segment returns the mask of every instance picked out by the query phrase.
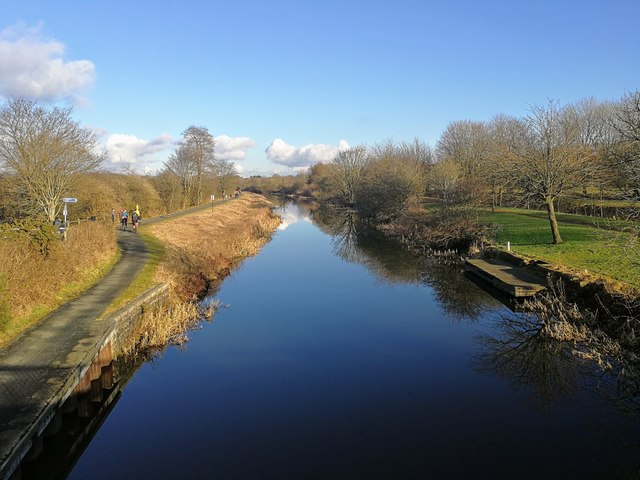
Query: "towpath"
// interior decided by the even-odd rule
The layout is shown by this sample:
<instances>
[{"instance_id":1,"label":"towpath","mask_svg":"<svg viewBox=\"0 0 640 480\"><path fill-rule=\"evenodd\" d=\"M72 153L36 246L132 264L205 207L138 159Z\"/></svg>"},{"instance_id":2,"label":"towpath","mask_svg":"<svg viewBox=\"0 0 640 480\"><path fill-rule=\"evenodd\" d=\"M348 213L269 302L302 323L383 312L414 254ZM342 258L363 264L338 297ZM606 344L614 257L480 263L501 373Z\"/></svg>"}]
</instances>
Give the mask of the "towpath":
<instances>
[{"instance_id":1,"label":"towpath","mask_svg":"<svg viewBox=\"0 0 640 480\"><path fill-rule=\"evenodd\" d=\"M130 230L118 232L117 240L122 252L120 259L108 274L98 283L76 299L65 304L49 315L39 324L23 333L14 342L0 350L0 479L4 477L8 461L15 455L15 450L32 430L34 425L52 402L59 401L64 394L63 390L73 372L100 338L107 327L106 318L98 319L111 303L141 271L148 257L148 253L141 238ZM167 216L143 219L144 224L151 224L159 221L184 215L212 207L208 204L192 208Z\"/></svg>"}]
</instances>

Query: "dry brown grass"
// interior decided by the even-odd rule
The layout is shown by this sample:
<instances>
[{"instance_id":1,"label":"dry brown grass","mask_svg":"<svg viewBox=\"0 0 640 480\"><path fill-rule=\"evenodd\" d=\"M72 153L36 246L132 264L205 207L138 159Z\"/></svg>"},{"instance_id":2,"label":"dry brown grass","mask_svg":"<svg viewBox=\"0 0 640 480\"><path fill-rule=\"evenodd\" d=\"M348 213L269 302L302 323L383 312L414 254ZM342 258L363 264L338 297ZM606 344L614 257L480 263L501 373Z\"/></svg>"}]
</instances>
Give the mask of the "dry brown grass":
<instances>
[{"instance_id":1,"label":"dry brown grass","mask_svg":"<svg viewBox=\"0 0 640 480\"><path fill-rule=\"evenodd\" d=\"M156 281L171 285L170 300L145 311L137 323L134 332L121 349L124 355L157 353L168 344L181 345L187 340L186 333L199 325L202 319L211 320L218 307L217 302L203 307L197 300L210 288L216 285L245 258L256 254L269 239L280 222L280 218L271 212L273 205L263 197L245 192L241 198L208 210L145 227L163 243L166 252L156 272Z\"/></svg>"},{"instance_id":2,"label":"dry brown grass","mask_svg":"<svg viewBox=\"0 0 640 480\"><path fill-rule=\"evenodd\" d=\"M272 204L263 197L249 193L243 193L241 198L215 208L146 227L166 245L167 252L156 274L156 280L170 284L174 292L183 300L194 299L201 295L209 288L216 285L235 267L244 259L257 253L269 239L280 222L280 218L271 212Z\"/></svg>"},{"instance_id":3,"label":"dry brown grass","mask_svg":"<svg viewBox=\"0 0 640 480\"><path fill-rule=\"evenodd\" d=\"M107 271L118 257L114 229L109 225L97 222L86 222L70 227L66 241L55 239L51 243L46 255L42 253L28 232L5 230L5 235L0 236L0 291L0 303L5 303L4 307L0 306L0 311L4 310L4 314L0 321L0 344L4 343L24 329L40 320L55 307L76 296L91 285Z\"/></svg>"},{"instance_id":4,"label":"dry brown grass","mask_svg":"<svg viewBox=\"0 0 640 480\"><path fill-rule=\"evenodd\" d=\"M201 319L211 320L218 307L217 301L203 308L199 306L194 302L185 302L174 299L146 310L136 324L131 336L120 348L120 355L134 355L142 352L146 353L155 350L160 350L169 344L176 345L183 345L187 340L186 333L196 327Z\"/></svg>"}]
</instances>

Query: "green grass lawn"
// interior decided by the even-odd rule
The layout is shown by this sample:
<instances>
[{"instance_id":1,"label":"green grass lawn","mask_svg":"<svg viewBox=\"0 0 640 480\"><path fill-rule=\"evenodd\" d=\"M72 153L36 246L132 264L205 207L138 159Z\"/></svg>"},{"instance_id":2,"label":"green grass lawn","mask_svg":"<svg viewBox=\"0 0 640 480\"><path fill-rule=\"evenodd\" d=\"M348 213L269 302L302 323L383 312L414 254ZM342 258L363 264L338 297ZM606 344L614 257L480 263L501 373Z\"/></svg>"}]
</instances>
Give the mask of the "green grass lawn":
<instances>
[{"instance_id":1,"label":"green grass lawn","mask_svg":"<svg viewBox=\"0 0 640 480\"><path fill-rule=\"evenodd\" d=\"M560 232L564 243L559 245L553 245L550 228L546 212L520 209L500 209L493 213L486 211L482 218L483 223L499 225L494 239L497 246L506 249L507 242L511 242L511 248L513 252L579 271L585 271L627 283L640 288L640 248L636 245L631 245L633 237L628 231L637 228L637 224L624 221L605 220L581 215L558 214Z\"/></svg>"}]
</instances>

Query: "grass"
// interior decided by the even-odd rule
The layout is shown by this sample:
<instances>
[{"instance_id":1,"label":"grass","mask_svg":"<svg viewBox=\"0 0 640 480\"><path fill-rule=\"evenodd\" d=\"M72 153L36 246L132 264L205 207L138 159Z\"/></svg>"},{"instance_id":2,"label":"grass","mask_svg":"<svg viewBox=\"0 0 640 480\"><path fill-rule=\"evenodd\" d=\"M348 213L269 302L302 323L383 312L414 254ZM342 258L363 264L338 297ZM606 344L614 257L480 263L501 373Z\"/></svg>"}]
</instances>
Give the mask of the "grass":
<instances>
[{"instance_id":1,"label":"grass","mask_svg":"<svg viewBox=\"0 0 640 480\"><path fill-rule=\"evenodd\" d=\"M157 272L156 279L170 284L179 297L186 300L199 296L208 288L217 284L238 264L247 257L255 255L270 238L272 233L281 221L271 213L271 204L261 196L245 193L238 199L219 206L212 210L204 210L182 217L178 217L149 226L150 231L166 246L166 254Z\"/></svg>"},{"instance_id":2,"label":"grass","mask_svg":"<svg viewBox=\"0 0 640 480\"><path fill-rule=\"evenodd\" d=\"M70 282L57 292L53 301L46 304L38 304L32 307L27 315L23 316L14 317L9 321L3 322L3 327L0 333L0 346L3 346L28 328L40 322L45 317L63 304L76 298L95 284L105 275L109 272L120 256L116 254L111 257L86 270L79 276L78 280Z\"/></svg>"},{"instance_id":3,"label":"grass","mask_svg":"<svg viewBox=\"0 0 640 480\"><path fill-rule=\"evenodd\" d=\"M197 300L207 289L216 285L245 258L256 254L269 239L281 220L271 212L272 205L262 197L246 193L241 198L218 206L212 210L204 210L150 225L141 233L150 252L150 258L144 270L108 310L113 311L156 283L162 282L170 284L170 300L146 311L137 324L131 338L125 340L121 353L128 354L163 348L166 344L180 344L186 340L185 332L197 326L202 318L210 319L218 305L201 306Z\"/></svg>"},{"instance_id":4,"label":"grass","mask_svg":"<svg viewBox=\"0 0 640 480\"><path fill-rule=\"evenodd\" d=\"M140 227L137 234L141 236L149 253L147 261L143 269L140 273L132 282L110 305L100 317L104 317L114 312L135 299L146 290L159 283L155 280L156 272L165 254L166 250L164 244L147 229Z\"/></svg>"},{"instance_id":5,"label":"grass","mask_svg":"<svg viewBox=\"0 0 640 480\"><path fill-rule=\"evenodd\" d=\"M245 194L241 198L184 216L176 216L158 224L145 226L138 230L150 254L142 271L122 293L117 297L103 314L108 315L135 299L142 293L158 283L169 282L172 286L177 299L171 306L173 316L184 316L189 309L178 304L195 298L210 286L220 281L239 263L248 256L255 254L270 237L280 220L271 214L271 204L261 196ZM73 228L65 242L55 241L48 255L44 256L34 247L28 232L14 232L10 227L0 238L0 345L7 345L22 332L35 325L61 305L79 296L109 272L120 257L115 240L115 231L110 223L86 222ZM206 248L202 248L206 238Z\"/></svg>"},{"instance_id":6,"label":"grass","mask_svg":"<svg viewBox=\"0 0 640 480\"><path fill-rule=\"evenodd\" d=\"M566 269L585 274L592 274L627 284L634 287L640 287L640 270L637 265L640 260L640 250L629 230L637 228L636 224L625 221L605 220L581 215L559 214L558 218L560 230L564 243L557 245L553 245L547 214L543 211L515 209L499 209L494 213L486 212L481 219L483 222L498 225L495 241L498 246L506 250L507 241L511 243L511 250L515 253L528 257L542 260Z\"/></svg>"},{"instance_id":7,"label":"grass","mask_svg":"<svg viewBox=\"0 0 640 480\"><path fill-rule=\"evenodd\" d=\"M44 256L34 248L26 234L19 233L0 239L0 324L0 346L7 344L24 331L40 322L47 315L63 304L77 297L96 283L109 271L119 258L112 228L95 222L87 222L70 229L68 238L63 242L56 242L48 255Z\"/></svg>"}]
</instances>

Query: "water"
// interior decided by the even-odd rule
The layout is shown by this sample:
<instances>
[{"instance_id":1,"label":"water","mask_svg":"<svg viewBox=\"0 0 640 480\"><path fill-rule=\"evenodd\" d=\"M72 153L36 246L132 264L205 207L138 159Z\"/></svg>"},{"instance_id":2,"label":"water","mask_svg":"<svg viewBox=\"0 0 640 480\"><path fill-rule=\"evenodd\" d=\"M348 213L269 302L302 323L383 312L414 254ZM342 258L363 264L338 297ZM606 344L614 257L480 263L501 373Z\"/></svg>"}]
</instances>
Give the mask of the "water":
<instances>
[{"instance_id":1,"label":"water","mask_svg":"<svg viewBox=\"0 0 640 480\"><path fill-rule=\"evenodd\" d=\"M392 244L363 234L362 227L352 216L310 212L308 206L288 204L280 209L285 221L272 242L229 277L214 296L227 306L217 314L215 321L192 333L186 349L171 348L160 358L141 367L71 473L71 478L365 479L484 478L630 478L639 471L639 420L633 408L612 390L616 381L570 353L565 346L550 343L527 331L518 332L509 321L519 317L453 269L418 260Z\"/></svg>"}]
</instances>

